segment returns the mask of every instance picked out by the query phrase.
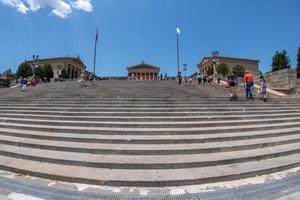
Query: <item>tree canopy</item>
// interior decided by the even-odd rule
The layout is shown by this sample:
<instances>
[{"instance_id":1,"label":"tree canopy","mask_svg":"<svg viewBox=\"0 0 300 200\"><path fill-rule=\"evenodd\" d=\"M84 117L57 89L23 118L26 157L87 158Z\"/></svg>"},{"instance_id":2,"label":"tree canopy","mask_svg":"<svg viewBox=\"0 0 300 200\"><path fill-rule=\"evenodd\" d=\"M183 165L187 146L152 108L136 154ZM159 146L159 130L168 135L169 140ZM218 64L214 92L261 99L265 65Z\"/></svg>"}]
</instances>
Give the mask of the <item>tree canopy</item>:
<instances>
[{"instance_id":1,"label":"tree canopy","mask_svg":"<svg viewBox=\"0 0 300 200\"><path fill-rule=\"evenodd\" d=\"M220 63L217 67L217 69L216 69L219 75L220 74L221 74L225 77L229 72L229 66L228 65L224 63Z\"/></svg>"},{"instance_id":2,"label":"tree canopy","mask_svg":"<svg viewBox=\"0 0 300 200\"><path fill-rule=\"evenodd\" d=\"M238 77L243 77L245 73L246 68L244 66L237 64L239 65L235 65L233 68L233 71L236 75Z\"/></svg>"},{"instance_id":3,"label":"tree canopy","mask_svg":"<svg viewBox=\"0 0 300 200\"><path fill-rule=\"evenodd\" d=\"M53 79L53 70L51 65L49 64L45 64L44 66L45 78L46 76L48 83L52 77Z\"/></svg>"},{"instance_id":4,"label":"tree canopy","mask_svg":"<svg viewBox=\"0 0 300 200\"><path fill-rule=\"evenodd\" d=\"M16 73L17 77L23 76L25 78L29 77L33 75L33 71L31 66L26 63L22 63L18 68L18 69Z\"/></svg>"},{"instance_id":5,"label":"tree canopy","mask_svg":"<svg viewBox=\"0 0 300 200\"><path fill-rule=\"evenodd\" d=\"M61 73L60 78L67 79L69 79L69 75L64 67L61 71Z\"/></svg>"},{"instance_id":6,"label":"tree canopy","mask_svg":"<svg viewBox=\"0 0 300 200\"><path fill-rule=\"evenodd\" d=\"M273 55L272 66L272 71L276 71L288 68L291 68L290 61L290 59L288 55L287 56L287 52L288 51L284 50L280 52L278 51L277 50L274 56Z\"/></svg>"},{"instance_id":7,"label":"tree canopy","mask_svg":"<svg viewBox=\"0 0 300 200\"><path fill-rule=\"evenodd\" d=\"M34 69L34 73L35 75L43 80L45 76L45 72L43 67L39 66L35 68Z\"/></svg>"}]
</instances>

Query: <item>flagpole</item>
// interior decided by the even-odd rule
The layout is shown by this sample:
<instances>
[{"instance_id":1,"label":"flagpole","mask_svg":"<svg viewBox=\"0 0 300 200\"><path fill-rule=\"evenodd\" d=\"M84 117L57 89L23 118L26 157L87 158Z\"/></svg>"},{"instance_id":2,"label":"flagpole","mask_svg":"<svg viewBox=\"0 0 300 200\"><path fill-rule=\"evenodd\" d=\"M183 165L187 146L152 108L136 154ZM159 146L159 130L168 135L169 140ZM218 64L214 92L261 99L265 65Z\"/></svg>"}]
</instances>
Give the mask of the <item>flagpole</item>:
<instances>
[{"instance_id":1,"label":"flagpole","mask_svg":"<svg viewBox=\"0 0 300 200\"><path fill-rule=\"evenodd\" d=\"M179 32L178 31L179 29L178 26L176 31L177 33L177 77L179 75L180 69L180 58L179 53L180 55L179 48Z\"/></svg>"},{"instance_id":2,"label":"flagpole","mask_svg":"<svg viewBox=\"0 0 300 200\"><path fill-rule=\"evenodd\" d=\"M94 68L93 73L95 77L96 75L95 73L96 69L96 58L97 48L98 34L98 27L97 30L95 41L94 56Z\"/></svg>"}]
</instances>

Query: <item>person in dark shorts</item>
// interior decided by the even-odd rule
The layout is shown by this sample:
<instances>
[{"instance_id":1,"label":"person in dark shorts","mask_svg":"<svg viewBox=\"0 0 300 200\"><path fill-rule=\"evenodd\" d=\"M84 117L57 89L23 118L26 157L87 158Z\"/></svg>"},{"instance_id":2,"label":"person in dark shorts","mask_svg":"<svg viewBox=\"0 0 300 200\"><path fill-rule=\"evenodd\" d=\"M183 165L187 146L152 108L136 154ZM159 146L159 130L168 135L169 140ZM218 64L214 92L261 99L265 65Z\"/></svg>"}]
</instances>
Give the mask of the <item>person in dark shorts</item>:
<instances>
[{"instance_id":1,"label":"person in dark shorts","mask_svg":"<svg viewBox=\"0 0 300 200\"><path fill-rule=\"evenodd\" d=\"M231 72L227 78L227 82L226 89L230 96L230 100L236 100L238 99L237 92L238 83L236 74L234 73L236 72Z\"/></svg>"},{"instance_id":2,"label":"person in dark shorts","mask_svg":"<svg viewBox=\"0 0 300 200\"><path fill-rule=\"evenodd\" d=\"M178 82L181 86L182 80L181 72L179 72L177 78L178 78Z\"/></svg>"}]
</instances>

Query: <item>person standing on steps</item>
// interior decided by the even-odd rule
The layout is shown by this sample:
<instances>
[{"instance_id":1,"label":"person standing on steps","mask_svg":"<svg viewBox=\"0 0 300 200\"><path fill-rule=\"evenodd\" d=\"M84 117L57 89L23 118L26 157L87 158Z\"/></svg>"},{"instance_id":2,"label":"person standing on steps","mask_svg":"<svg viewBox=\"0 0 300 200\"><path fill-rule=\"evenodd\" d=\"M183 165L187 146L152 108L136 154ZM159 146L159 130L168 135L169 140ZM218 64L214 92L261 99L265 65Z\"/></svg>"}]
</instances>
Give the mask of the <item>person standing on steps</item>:
<instances>
[{"instance_id":1,"label":"person standing on steps","mask_svg":"<svg viewBox=\"0 0 300 200\"><path fill-rule=\"evenodd\" d=\"M249 99L253 99L252 90L254 84L254 80L253 75L250 71L247 70L245 71L244 80L246 91L246 98Z\"/></svg>"},{"instance_id":2,"label":"person standing on steps","mask_svg":"<svg viewBox=\"0 0 300 200\"><path fill-rule=\"evenodd\" d=\"M199 85L202 84L202 74L199 72L197 76L198 80L198 83Z\"/></svg>"},{"instance_id":3,"label":"person standing on steps","mask_svg":"<svg viewBox=\"0 0 300 200\"><path fill-rule=\"evenodd\" d=\"M80 76L81 82L81 87L85 87L85 81L86 77L85 72L81 72Z\"/></svg>"},{"instance_id":4,"label":"person standing on steps","mask_svg":"<svg viewBox=\"0 0 300 200\"><path fill-rule=\"evenodd\" d=\"M26 79L22 76L20 76L18 82L18 84L21 89L22 92L23 90L23 92L27 90L27 83Z\"/></svg>"},{"instance_id":5,"label":"person standing on steps","mask_svg":"<svg viewBox=\"0 0 300 200\"><path fill-rule=\"evenodd\" d=\"M203 85L206 85L207 83L207 76L205 74L203 77Z\"/></svg>"},{"instance_id":6,"label":"person standing on steps","mask_svg":"<svg viewBox=\"0 0 300 200\"><path fill-rule=\"evenodd\" d=\"M93 86L94 76L92 73L90 73L88 79L90 82L90 86L92 87Z\"/></svg>"},{"instance_id":7,"label":"person standing on steps","mask_svg":"<svg viewBox=\"0 0 300 200\"><path fill-rule=\"evenodd\" d=\"M178 72L178 77L177 75L179 85L181 85L182 81L182 79L181 72Z\"/></svg>"},{"instance_id":8,"label":"person standing on steps","mask_svg":"<svg viewBox=\"0 0 300 200\"><path fill-rule=\"evenodd\" d=\"M257 96L261 96L263 100L263 101L267 102L267 94L266 96L267 91L266 80L265 82L264 76L261 76L259 81L260 85L260 88L257 93Z\"/></svg>"},{"instance_id":9,"label":"person standing on steps","mask_svg":"<svg viewBox=\"0 0 300 200\"><path fill-rule=\"evenodd\" d=\"M234 73L236 72L231 72L227 78L227 82L226 89L230 96L230 100L236 100L238 99L237 92L238 83L236 74Z\"/></svg>"}]
</instances>

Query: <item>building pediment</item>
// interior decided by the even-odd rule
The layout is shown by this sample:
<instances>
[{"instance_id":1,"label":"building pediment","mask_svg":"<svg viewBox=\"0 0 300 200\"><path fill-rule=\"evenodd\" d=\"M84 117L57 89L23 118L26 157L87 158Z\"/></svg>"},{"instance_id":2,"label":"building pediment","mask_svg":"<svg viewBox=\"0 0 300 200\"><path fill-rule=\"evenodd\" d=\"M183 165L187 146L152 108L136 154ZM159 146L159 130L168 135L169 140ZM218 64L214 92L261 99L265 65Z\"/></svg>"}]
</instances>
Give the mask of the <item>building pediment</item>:
<instances>
[{"instance_id":1,"label":"building pediment","mask_svg":"<svg viewBox=\"0 0 300 200\"><path fill-rule=\"evenodd\" d=\"M129 70L139 69L143 69L158 70L158 72L160 68L153 65L148 64L144 63L140 63L142 64L135 65L127 68Z\"/></svg>"}]
</instances>

